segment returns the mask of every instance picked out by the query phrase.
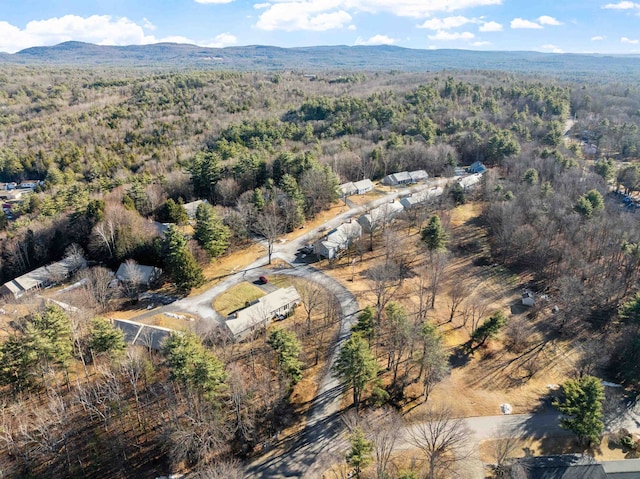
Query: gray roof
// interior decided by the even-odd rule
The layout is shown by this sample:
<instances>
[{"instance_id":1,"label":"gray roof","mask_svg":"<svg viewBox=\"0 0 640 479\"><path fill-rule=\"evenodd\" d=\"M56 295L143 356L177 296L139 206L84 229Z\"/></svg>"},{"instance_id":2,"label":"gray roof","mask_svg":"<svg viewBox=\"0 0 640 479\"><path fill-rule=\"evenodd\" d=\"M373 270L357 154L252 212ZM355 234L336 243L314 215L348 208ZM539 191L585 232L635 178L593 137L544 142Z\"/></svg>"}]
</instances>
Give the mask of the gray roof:
<instances>
[{"instance_id":1,"label":"gray roof","mask_svg":"<svg viewBox=\"0 0 640 479\"><path fill-rule=\"evenodd\" d=\"M516 479L607 479L607 475L602 465L596 462L593 457L583 454L567 454L565 455L533 457L528 457L517 460L514 465L512 476Z\"/></svg>"},{"instance_id":2,"label":"gray roof","mask_svg":"<svg viewBox=\"0 0 640 479\"><path fill-rule=\"evenodd\" d=\"M65 278L80 269L86 266L86 261L82 258L77 259L73 258L66 258L58 262L53 263L47 266L43 266L18 277L4 284L4 288L17 297L32 289L46 286L56 280Z\"/></svg>"},{"instance_id":3,"label":"gray roof","mask_svg":"<svg viewBox=\"0 0 640 479\"><path fill-rule=\"evenodd\" d=\"M204 200L195 200L197 201L190 202L183 205L184 208L187 214L190 219L195 219L198 206L201 204L206 203L208 204L208 201Z\"/></svg>"},{"instance_id":4,"label":"gray roof","mask_svg":"<svg viewBox=\"0 0 640 479\"><path fill-rule=\"evenodd\" d=\"M370 179L364 179L353 183L355 187L358 191L366 190L370 190L373 189L373 184Z\"/></svg>"},{"instance_id":5,"label":"gray roof","mask_svg":"<svg viewBox=\"0 0 640 479\"><path fill-rule=\"evenodd\" d=\"M138 284L148 284L154 280L161 273L160 269L153 266L134 264L128 267L126 262L120 265L116 273L116 278L121 281L132 281L131 277L133 273L133 279L138 279Z\"/></svg>"},{"instance_id":6,"label":"gray roof","mask_svg":"<svg viewBox=\"0 0 640 479\"><path fill-rule=\"evenodd\" d=\"M300 297L295 287L291 287L279 289L262 297L255 303L237 312L225 321L227 326L234 337L240 337L254 326L265 324L272 319L278 310L289 305L300 302Z\"/></svg>"},{"instance_id":7,"label":"gray roof","mask_svg":"<svg viewBox=\"0 0 640 479\"><path fill-rule=\"evenodd\" d=\"M400 202L393 202L391 203L386 203L378 207L371 210L367 213L362 215L358 218L358 223L360 223L366 231L371 230L372 225L377 226L385 221L390 221L405 208L403 206Z\"/></svg>"},{"instance_id":8,"label":"gray roof","mask_svg":"<svg viewBox=\"0 0 640 479\"><path fill-rule=\"evenodd\" d=\"M348 196L355 193L358 190L353 182L349 182L339 185L339 187L338 187L341 193Z\"/></svg>"},{"instance_id":9,"label":"gray roof","mask_svg":"<svg viewBox=\"0 0 640 479\"><path fill-rule=\"evenodd\" d=\"M416 182L419 181L424 180L428 178L428 173L424 170L417 170L409 172L410 178L411 176L412 181Z\"/></svg>"},{"instance_id":10,"label":"gray roof","mask_svg":"<svg viewBox=\"0 0 640 479\"><path fill-rule=\"evenodd\" d=\"M412 179L408 171L401 171L403 172L399 172L388 175L384 180L388 179L388 181L386 182L397 183L409 182L413 180Z\"/></svg>"},{"instance_id":11,"label":"gray roof","mask_svg":"<svg viewBox=\"0 0 640 479\"><path fill-rule=\"evenodd\" d=\"M162 349L164 340L176 331L166 328L158 326L144 324L133 321L121 319L113 319L114 325L123 331L125 341L130 344L148 347L157 350Z\"/></svg>"}]
</instances>

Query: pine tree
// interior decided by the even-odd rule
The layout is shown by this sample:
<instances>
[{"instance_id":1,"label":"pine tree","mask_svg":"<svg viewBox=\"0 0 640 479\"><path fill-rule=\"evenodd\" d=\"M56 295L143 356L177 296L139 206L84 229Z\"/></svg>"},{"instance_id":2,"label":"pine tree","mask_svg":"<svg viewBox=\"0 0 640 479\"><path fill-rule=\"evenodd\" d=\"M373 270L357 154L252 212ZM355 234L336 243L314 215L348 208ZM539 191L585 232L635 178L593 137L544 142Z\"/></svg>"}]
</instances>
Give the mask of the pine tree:
<instances>
[{"instance_id":1,"label":"pine tree","mask_svg":"<svg viewBox=\"0 0 640 479\"><path fill-rule=\"evenodd\" d=\"M433 215L430 219L428 225L422 230L421 235L423 241L425 242L428 249L432 253L445 248L446 240L446 233L441 223L440 219L437 215Z\"/></svg>"},{"instance_id":2,"label":"pine tree","mask_svg":"<svg viewBox=\"0 0 640 479\"><path fill-rule=\"evenodd\" d=\"M195 238L199 243L211 257L216 258L220 256L227 250L231 236L231 230L220 220L212 206L204 203L198 206L196 213Z\"/></svg>"},{"instance_id":3,"label":"pine tree","mask_svg":"<svg viewBox=\"0 0 640 479\"><path fill-rule=\"evenodd\" d=\"M278 366L293 385L299 382L302 378L302 362L298 359L301 351L301 345L294 333L279 328L271 331L268 338L267 343L277 354Z\"/></svg>"},{"instance_id":4,"label":"pine tree","mask_svg":"<svg viewBox=\"0 0 640 479\"><path fill-rule=\"evenodd\" d=\"M506 325L509 319L500 311L497 311L477 328L471 335L471 344L476 343L478 347L484 344L489 339L496 336L502 327Z\"/></svg>"},{"instance_id":5,"label":"pine tree","mask_svg":"<svg viewBox=\"0 0 640 479\"><path fill-rule=\"evenodd\" d=\"M110 356L119 356L126 348L126 344L124 340L124 335L122 330L114 326L107 320L103 318L95 318L92 322L90 333L89 348L95 355L102 354L107 354Z\"/></svg>"},{"instance_id":6,"label":"pine tree","mask_svg":"<svg viewBox=\"0 0 640 479\"><path fill-rule=\"evenodd\" d=\"M600 380L592 376L584 376L574 380L569 380L562 385L562 397L554 402L554 406L566 416L561 419L561 427L576 433L581 444L585 445L592 444L598 444L604 430L602 407L604 399L604 389Z\"/></svg>"},{"instance_id":7,"label":"pine tree","mask_svg":"<svg viewBox=\"0 0 640 479\"><path fill-rule=\"evenodd\" d=\"M342 380L344 384L352 389L354 406L358 411L363 391L367 384L376 377L379 368L376 360L370 350L368 342L358 333L354 333L344 344L334 365L334 372L338 378Z\"/></svg>"},{"instance_id":8,"label":"pine tree","mask_svg":"<svg viewBox=\"0 0 640 479\"><path fill-rule=\"evenodd\" d=\"M372 461L372 454L373 446L372 442L367 440L362 430L358 427L356 427L350 437L351 448L345 458L348 465L354 468L355 477L359 479L363 468L366 468Z\"/></svg>"},{"instance_id":9,"label":"pine tree","mask_svg":"<svg viewBox=\"0 0 640 479\"><path fill-rule=\"evenodd\" d=\"M171 225L165 235L163 245L165 265L173 281L181 292L188 292L193 288L201 285L204 281L202 270L191 253L187 248L186 239L182 233L173 225Z\"/></svg>"}]
</instances>

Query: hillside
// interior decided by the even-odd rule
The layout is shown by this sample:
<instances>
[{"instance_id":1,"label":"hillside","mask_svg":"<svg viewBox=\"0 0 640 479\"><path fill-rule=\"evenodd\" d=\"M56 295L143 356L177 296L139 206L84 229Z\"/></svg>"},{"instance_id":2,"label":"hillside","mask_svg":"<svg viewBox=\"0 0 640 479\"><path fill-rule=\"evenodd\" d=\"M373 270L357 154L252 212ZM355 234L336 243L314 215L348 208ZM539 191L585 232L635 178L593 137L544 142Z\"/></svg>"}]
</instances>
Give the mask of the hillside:
<instances>
[{"instance_id":1,"label":"hillside","mask_svg":"<svg viewBox=\"0 0 640 479\"><path fill-rule=\"evenodd\" d=\"M146 45L116 46L103 46L77 42L66 42L54 46L32 47L11 55L0 55L0 63L64 65L77 66L119 66L224 69L241 70L275 70L290 69L315 71L345 69L371 70L434 71L447 69L490 70L529 72L573 78L636 77L640 72L640 62L637 56L621 55L556 54L533 52L493 52L458 50L420 50L389 46L321 46L294 48L282 48L270 46L249 46L218 48L206 48L193 45L165 43Z\"/></svg>"}]
</instances>

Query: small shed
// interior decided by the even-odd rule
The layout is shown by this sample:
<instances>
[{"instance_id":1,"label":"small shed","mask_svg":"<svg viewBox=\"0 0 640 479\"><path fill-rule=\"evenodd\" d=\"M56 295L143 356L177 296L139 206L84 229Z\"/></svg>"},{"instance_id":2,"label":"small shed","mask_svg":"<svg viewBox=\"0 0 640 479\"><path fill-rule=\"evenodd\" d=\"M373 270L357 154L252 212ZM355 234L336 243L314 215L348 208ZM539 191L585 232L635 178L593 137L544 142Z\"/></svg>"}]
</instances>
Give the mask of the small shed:
<instances>
[{"instance_id":1,"label":"small shed","mask_svg":"<svg viewBox=\"0 0 640 479\"><path fill-rule=\"evenodd\" d=\"M522 293L522 299L521 301L523 306L533 307L535 304L535 296L533 292L529 289L524 289Z\"/></svg>"}]
</instances>

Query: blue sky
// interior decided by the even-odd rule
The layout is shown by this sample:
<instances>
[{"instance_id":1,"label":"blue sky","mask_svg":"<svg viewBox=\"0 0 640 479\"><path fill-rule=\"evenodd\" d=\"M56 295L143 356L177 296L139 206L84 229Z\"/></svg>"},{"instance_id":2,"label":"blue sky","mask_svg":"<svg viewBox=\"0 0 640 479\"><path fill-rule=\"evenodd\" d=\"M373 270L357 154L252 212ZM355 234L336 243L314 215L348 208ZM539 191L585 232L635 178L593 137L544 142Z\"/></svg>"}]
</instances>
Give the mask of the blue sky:
<instances>
[{"instance_id":1,"label":"blue sky","mask_svg":"<svg viewBox=\"0 0 640 479\"><path fill-rule=\"evenodd\" d=\"M51 45L70 40L112 45L142 44L169 41L215 47L258 44L288 47L316 45L355 45L390 44L419 49L448 48L487 50L530 50L552 52L640 53L640 4L627 0L384 0L128 0L0 0L0 51L13 52L32 46Z\"/></svg>"}]
</instances>

